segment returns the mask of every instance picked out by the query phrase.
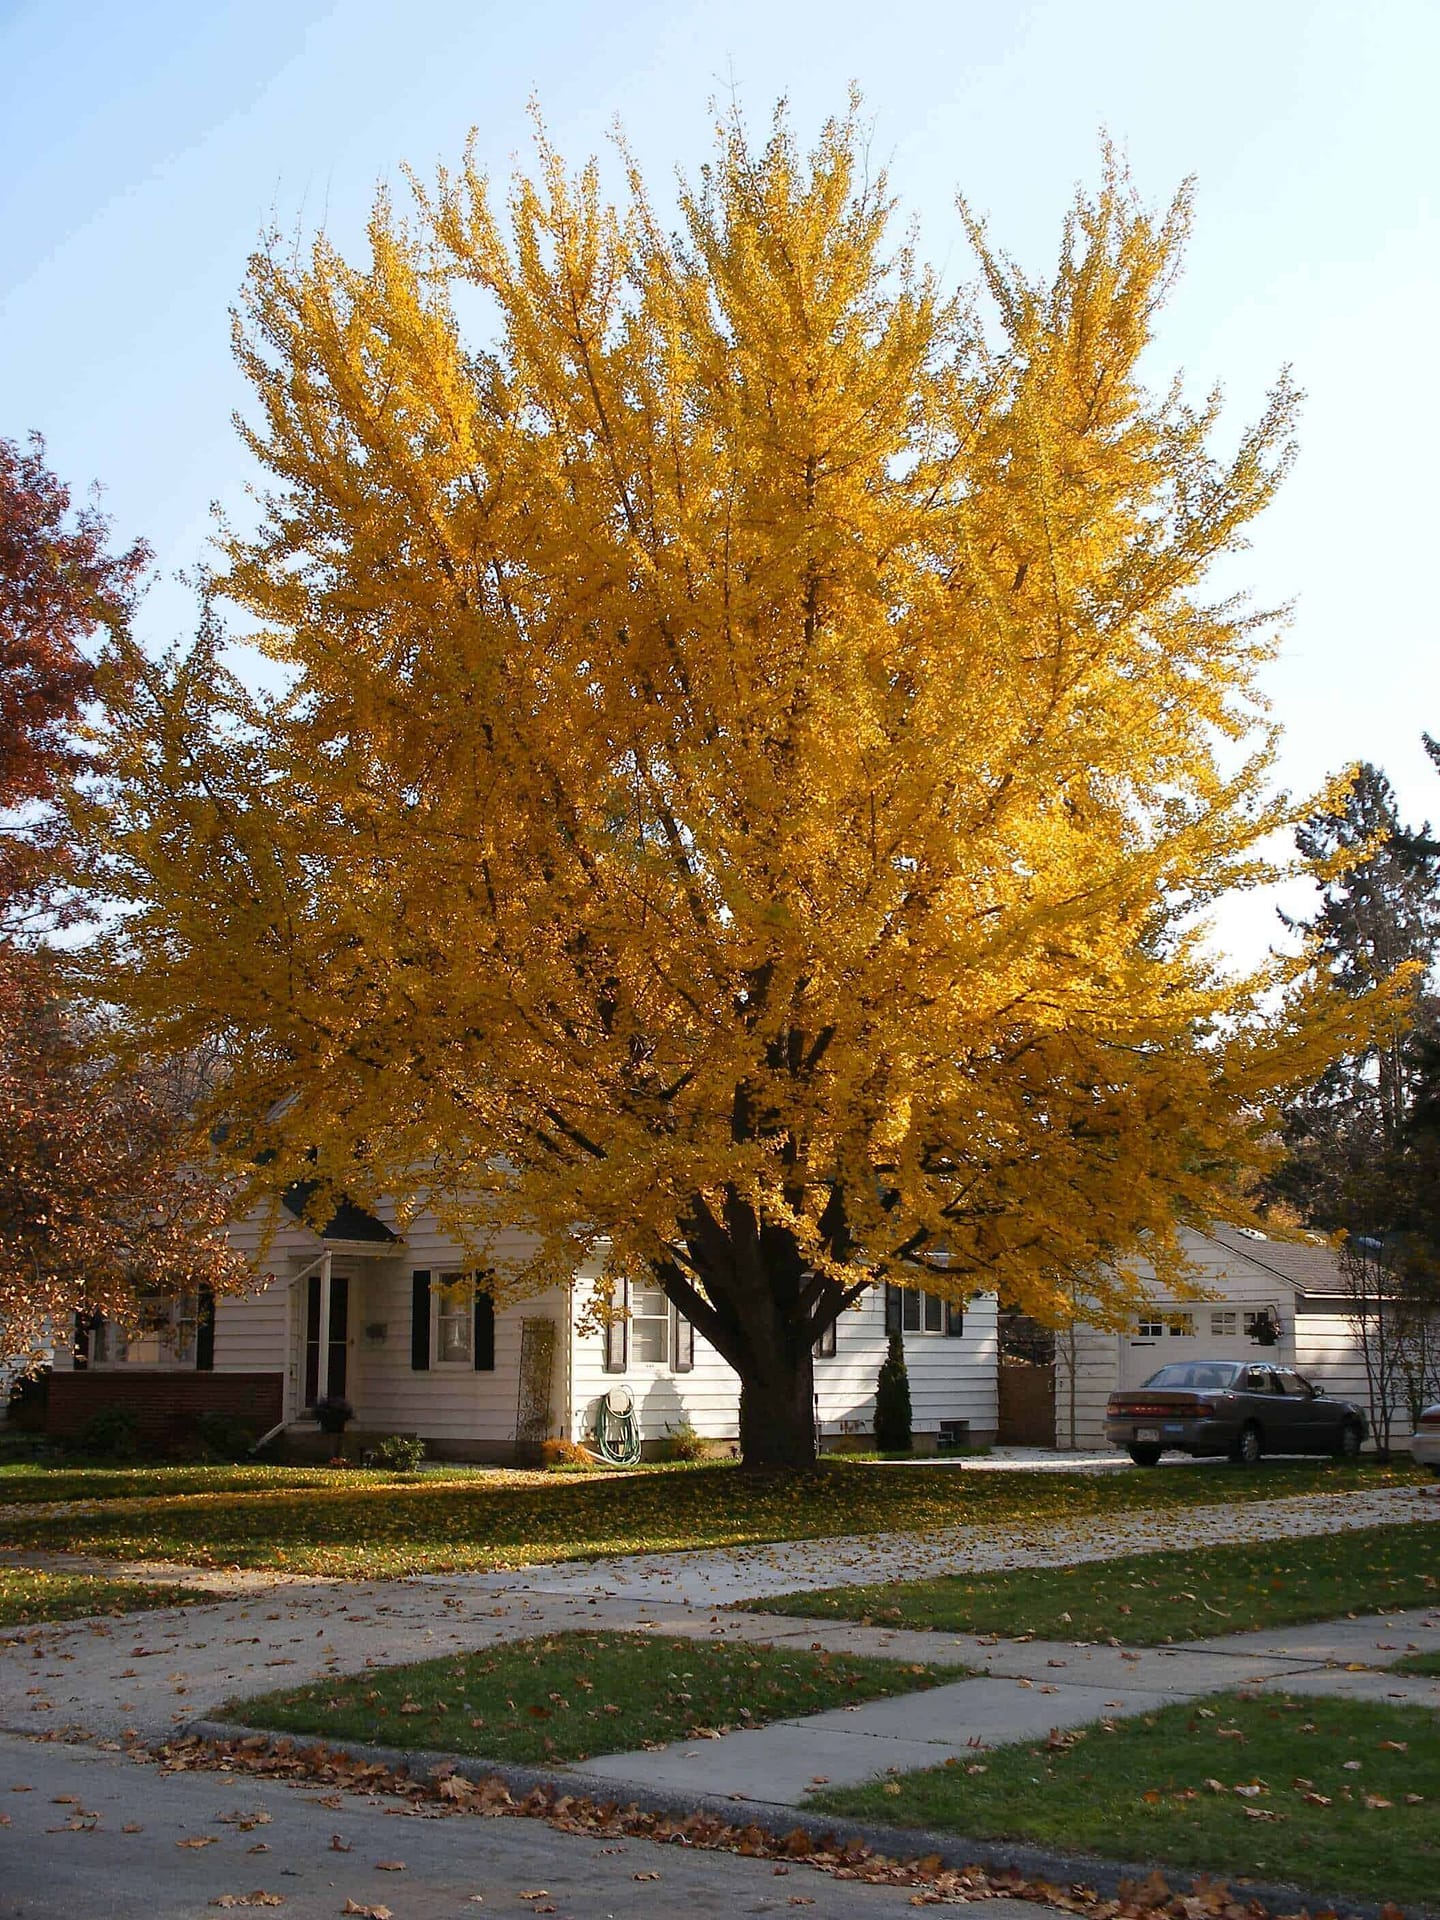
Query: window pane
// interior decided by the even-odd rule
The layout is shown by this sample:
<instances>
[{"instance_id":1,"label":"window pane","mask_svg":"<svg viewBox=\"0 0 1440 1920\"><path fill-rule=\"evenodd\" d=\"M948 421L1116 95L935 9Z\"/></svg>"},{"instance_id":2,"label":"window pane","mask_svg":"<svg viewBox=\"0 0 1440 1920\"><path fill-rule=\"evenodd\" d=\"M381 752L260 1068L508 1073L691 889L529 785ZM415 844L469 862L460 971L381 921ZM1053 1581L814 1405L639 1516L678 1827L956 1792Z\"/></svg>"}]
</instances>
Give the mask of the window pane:
<instances>
[{"instance_id":1,"label":"window pane","mask_svg":"<svg viewBox=\"0 0 1440 1920\"><path fill-rule=\"evenodd\" d=\"M926 1293L923 1297L924 1329L928 1332L940 1333L943 1327L944 1303L937 1295Z\"/></svg>"},{"instance_id":2,"label":"window pane","mask_svg":"<svg viewBox=\"0 0 1440 1920\"><path fill-rule=\"evenodd\" d=\"M904 1331L919 1331L921 1322L921 1305L920 1296L912 1290L905 1290L902 1296L903 1327Z\"/></svg>"},{"instance_id":3,"label":"window pane","mask_svg":"<svg viewBox=\"0 0 1440 1920\"><path fill-rule=\"evenodd\" d=\"M634 1359L642 1363L662 1364L667 1360L668 1346L668 1316L666 1319L652 1318L635 1318L632 1328L632 1346Z\"/></svg>"},{"instance_id":4,"label":"window pane","mask_svg":"<svg viewBox=\"0 0 1440 1920\"><path fill-rule=\"evenodd\" d=\"M670 1303L662 1288L637 1285L632 1291L631 1354L633 1360L640 1363L662 1365L669 1360Z\"/></svg>"},{"instance_id":5,"label":"window pane","mask_svg":"<svg viewBox=\"0 0 1440 1920\"><path fill-rule=\"evenodd\" d=\"M472 1357L472 1284L467 1276L450 1274L442 1276L438 1291L436 1357L439 1362L469 1363Z\"/></svg>"}]
</instances>

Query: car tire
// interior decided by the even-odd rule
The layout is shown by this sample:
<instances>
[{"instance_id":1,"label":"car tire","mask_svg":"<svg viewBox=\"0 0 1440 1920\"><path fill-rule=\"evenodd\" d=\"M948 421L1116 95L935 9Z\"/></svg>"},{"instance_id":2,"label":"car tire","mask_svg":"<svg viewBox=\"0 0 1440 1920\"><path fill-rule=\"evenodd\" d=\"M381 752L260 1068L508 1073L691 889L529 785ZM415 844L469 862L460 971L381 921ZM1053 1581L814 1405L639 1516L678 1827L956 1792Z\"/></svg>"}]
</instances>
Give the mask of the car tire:
<instances>
[{"instance_id":1,"label":"car tire","mask_svg":"<svg viewBox=\"0 0 1440 1920\"><path fill-rule=\"evenodd\" d=\"M1248 1468L1257 1465L1262 1457L1263 1445L1261 1430L1257 1423L1250 1421L1243 1426L1232 1449L1231 1458L1237 1465Z\"/></svg>"},{"instance_id":2,"label":"car tire","mask_svg":"<svg viewBox=\"0 0 1440 1920\"><path fill-rule=\"evenodd\" d=\"M1355 1420L1346 1420L1340 1427L1334 1450L1337 1457L1346 1460L1353 1460L1359 1458L1363 1445L1363 1432Z\"/></svg>"},{"instance_id":3,"label":"car tire","mask_svg":"<svg viewBox=\"0 0 1440 1920\"><path fill-rule=\"evenodd\" d=\"M1126 1450L1133 1463L1142 1467L1152 1467L1158 1464L1162 1450L1159 1446L1144 1444L1130 1445Z\"/></svg>"}]
</instances>

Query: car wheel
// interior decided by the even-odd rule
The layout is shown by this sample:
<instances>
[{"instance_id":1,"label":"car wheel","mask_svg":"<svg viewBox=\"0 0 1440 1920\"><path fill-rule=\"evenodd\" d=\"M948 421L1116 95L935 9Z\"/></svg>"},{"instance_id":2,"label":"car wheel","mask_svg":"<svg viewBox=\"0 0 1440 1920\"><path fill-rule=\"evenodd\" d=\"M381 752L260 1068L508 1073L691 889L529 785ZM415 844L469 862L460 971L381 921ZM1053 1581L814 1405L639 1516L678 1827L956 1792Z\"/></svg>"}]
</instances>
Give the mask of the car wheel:
<instances>
[{"instance_id":1,"label":"car wheel","mask_svg":"<svg viewBox=\"0 0 1440 1920\"><path fill-rule=\"evenodd\" d=\"M1127 1451L1131 1459L1137 1466L1152 1467L1159 1462L1162 1449L1158 1446L1141 1444L1128 1446Z\"/></svg>"},{"instance_id":2,"label":"car wheel","mask_svg":"<svg viewBox=\"0 0 1440 1920\"><path fill-rule=\"evenodd\" d=\"M1261 1458L1263 1450L1261 1430L1255 1422L1247 1422L1241 1430L1232 1450L1231 1458L1236 1464L1247 1467L1255 1466Z\"/></svg>"},{"instance_id":3,"label":"car wheel","mask_svg":"<svg viewBox=\"0 0 1440 1920\"><path fill-rule=\"evenodd\" d=\"M1337 1437L1335 1452L1340 1459L1353 1460L1360 1455L1363 1444L1363 1435L1359 1426L1352 1420L1347 1420L1342 1424Z\"/></svg>"}]
</instances>

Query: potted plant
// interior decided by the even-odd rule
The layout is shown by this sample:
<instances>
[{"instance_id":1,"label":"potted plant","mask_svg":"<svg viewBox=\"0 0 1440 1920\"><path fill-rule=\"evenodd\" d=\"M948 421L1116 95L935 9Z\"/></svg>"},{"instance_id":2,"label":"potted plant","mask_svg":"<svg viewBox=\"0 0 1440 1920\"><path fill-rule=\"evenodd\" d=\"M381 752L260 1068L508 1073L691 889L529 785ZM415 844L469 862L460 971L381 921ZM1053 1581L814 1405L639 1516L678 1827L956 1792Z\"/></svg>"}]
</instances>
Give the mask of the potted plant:
<instances>
[{"instance_id":1,"label":"potted plant","mask_svg":"<svg viewBox=\"0 0 1440 1920\"><path fill-rule=\"evenodd\" d=\"M354 1418L354 1409L347 1400L338 1396L327 1396L316 1400L313 1411L320 1429L327 1435L342 1436L347 1423Z\"/></svg>"}]
</instances>

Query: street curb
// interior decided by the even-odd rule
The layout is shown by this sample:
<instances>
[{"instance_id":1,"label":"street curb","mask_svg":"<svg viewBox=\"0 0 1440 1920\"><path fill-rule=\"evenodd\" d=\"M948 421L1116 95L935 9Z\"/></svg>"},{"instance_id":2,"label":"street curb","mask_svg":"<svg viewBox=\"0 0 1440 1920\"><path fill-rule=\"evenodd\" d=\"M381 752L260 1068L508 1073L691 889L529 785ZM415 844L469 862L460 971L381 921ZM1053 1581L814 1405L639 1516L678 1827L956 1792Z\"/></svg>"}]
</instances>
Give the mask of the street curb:
<instances>
[{"instance_id":1,"label":"street curb","mask_svg":"<svg viewBox=\"0 0 1440 1920\"><path fill-rule=\"evenodd\" d=\"M1198 1876L1154 1862L1121 1862L1083 1853L1061 1853L1019 1842L971 1841L946 1833L865 1823L819 1813L805 1807L681 1793L562 1769L543 1769L432 1750L400 1749L349 1741L340 1744L316 1736L285 1734L243 1723L198 1718L178 1727L170 1737L232 1742L264 1736L272 1749L284 1740L295 1753L310 1747L422 1779L440 1766L475 1783L498 1778L516 1798L540 1789L647 1813L680 1816L698 1812L732 1826L752 1826L780 1841L799 1827L815 1837L846 1845L860 1844L901 1863L937 1857L945 1868L979 1867L989 1874L1008 1873L1065 1888L1081 1884L1110 1899L1118 1896L1122 1882L1141 1882L1157 1870L1178 1897L1199 1888ZM1381 1920L1392 1903L1361 1902L1285 1883L1230 1877L1227 1883L1243 1900L1259 1902L1272 1916L1331 1909L1345 1920ZM1405 1920L1440 1920L1440 1907L1405 1906Z\"/></svg>"}]
</instances>

